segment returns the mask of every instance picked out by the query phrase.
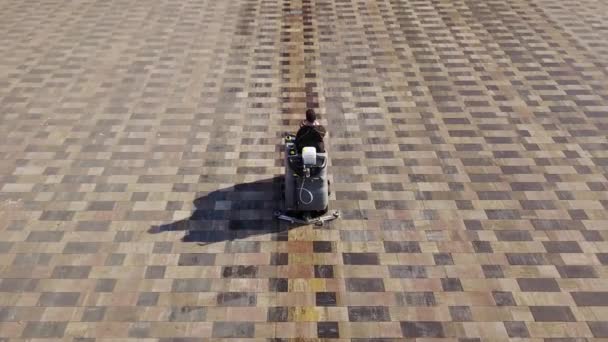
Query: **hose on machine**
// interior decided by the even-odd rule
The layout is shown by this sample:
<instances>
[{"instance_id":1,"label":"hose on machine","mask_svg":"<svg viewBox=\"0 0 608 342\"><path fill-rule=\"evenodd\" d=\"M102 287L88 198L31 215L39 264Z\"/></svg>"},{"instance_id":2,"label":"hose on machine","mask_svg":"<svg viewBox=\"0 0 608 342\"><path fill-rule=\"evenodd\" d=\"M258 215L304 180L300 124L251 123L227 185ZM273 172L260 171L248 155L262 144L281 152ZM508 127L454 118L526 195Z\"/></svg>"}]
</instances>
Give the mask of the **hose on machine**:
<instances>
[{"instance_id":1,"label":"hose on machine","mask_svg":"<svg viewBox=\"0 0 608 342\"><path fill-rule=\"evenodd\" d=\"M299 193L299 199L302 203L307 205L313 202L314 198L314 197L311 191L307 189L304 188L305 181L307 177L303 177L302 180L302 182ZM304 201L302 195L304 192L307 193L310 198L310 200L308 201Z\"/></svg>"}]
</instances>

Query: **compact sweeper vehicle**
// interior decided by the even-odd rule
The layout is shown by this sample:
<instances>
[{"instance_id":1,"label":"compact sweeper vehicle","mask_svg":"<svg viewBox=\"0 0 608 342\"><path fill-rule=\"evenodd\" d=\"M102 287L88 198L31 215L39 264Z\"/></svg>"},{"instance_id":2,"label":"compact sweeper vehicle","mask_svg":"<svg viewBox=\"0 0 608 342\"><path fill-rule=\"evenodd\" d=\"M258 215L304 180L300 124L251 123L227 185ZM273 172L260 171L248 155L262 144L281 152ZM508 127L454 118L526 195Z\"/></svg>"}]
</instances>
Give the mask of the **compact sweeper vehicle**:
<instances>
[{"instance_id":1,"label":"compact sweeper vehicle","mask_svg":"<svg viewBox=\"0 0 608 342\"><path fill-rule=\"evenodd\" d=\"M294 135L288 134L285 138L285 173L282 186L284 210L275 212L277 218L291 223L323 225L325 222L337 219L341 216L338 211L329 212L330 183L327 177L327 164L328 158L327 153L317 153L316 147L303 147L300 152L296 143Z\"/></svg>"}]
</instances>

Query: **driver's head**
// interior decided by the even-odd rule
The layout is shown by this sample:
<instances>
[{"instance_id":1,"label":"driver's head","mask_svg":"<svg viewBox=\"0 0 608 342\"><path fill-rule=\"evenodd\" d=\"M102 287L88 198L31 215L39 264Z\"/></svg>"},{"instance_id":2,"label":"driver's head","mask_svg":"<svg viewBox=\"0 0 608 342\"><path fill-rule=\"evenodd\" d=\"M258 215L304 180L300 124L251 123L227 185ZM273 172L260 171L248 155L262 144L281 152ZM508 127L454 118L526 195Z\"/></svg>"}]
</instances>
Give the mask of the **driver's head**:
<instances>
[{"instance_id":1,"label":"driver's head","mask_svg":"<svg viewBox=\"0 0 608 342\"><path fill-rule=\"evenodd\" d=\"M307 109L306 112L306 121L312 124L313 123L315 122L317 118L316 119L316 114L313 109Z\"/></svg>"}]
</instances>

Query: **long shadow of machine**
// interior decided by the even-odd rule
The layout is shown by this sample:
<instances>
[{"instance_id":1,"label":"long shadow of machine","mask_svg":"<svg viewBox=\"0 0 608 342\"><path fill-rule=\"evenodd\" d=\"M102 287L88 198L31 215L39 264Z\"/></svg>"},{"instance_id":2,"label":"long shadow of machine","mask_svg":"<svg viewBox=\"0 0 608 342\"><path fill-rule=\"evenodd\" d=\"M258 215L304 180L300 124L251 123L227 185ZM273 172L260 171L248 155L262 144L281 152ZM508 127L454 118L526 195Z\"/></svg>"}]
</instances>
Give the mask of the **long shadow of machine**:
<instances>
[{"instance_id":1,"label":"long shadow of machine","mask_svg":"<svg viewBox=\"0 0 608 342\"><path fill-rule=\"evenodd\" d=\"M327 175L327 153L317 153L314 147L303 147L301 154L297 151L293 134L284 136L285 146L284 153L285 175L249 183L238 184L232 187L214 191L194 201L195 210L189 218L167 224L151 227L148 233L157 233L169 231L185 231L186 233L182 240L188 242L210 243L244 238L254 235L277 233L299 226L313 224L322 226L326 222L332 221L340 217L340 213L336 210L329 212L330 185Z\"/></svg>"},{"instance_id":2,"label":"long shadow of machine","mask_svg":"<svg viewBox=\"0 0 608 342\"><path fill-rule=\"evenodd\" d=\"M279 239L290 229L300 225L289 225L277 220L274 215L277 209L281 207L281 201L282 177L278 176L272 178L254 182L238 184L232 187L216 190L194 200L195 209L189 218L170 223L151 227L148 232L153 234L165 232L185 231L182 241L187 242L197 242L201 244L206 244L230 240L242 239L252 236L273 233L280 233L272 238Z\"/></svg>"}]
</instances>

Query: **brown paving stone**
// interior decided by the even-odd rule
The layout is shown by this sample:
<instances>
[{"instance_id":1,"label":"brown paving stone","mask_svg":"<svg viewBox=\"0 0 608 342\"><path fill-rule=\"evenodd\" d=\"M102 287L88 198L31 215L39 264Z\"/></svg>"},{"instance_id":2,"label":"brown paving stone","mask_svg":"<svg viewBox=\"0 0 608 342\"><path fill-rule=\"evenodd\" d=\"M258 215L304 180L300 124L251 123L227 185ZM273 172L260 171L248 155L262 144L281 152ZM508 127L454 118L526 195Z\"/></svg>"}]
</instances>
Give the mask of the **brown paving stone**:
<instances>
[{"instance_id":1,"label":"brown paving stone","mask_svg":"<svg viewBox=\"0 0 608 342\"><path fill-rule=\"evenodd\" d=\"M372 322L390 321L390 314L388 308L384 307L370 306L364 306L362 307L349 307L348 310L349 321L354 322L367 322L374 321Z\"/></svg>"},{"instance_id":2,"label":"brown paving stone","mask_svg":"<svg viewBox=\"0 0 608 342\"><path fill-rule=\"evenodd\" d=\"M314 265L314 268L315 278L334 278L334 270L332 265Z\"/></svg>"},{"instance_id":3,"label":"brown paving stone","mask_svg":"<svg viewBox=\"0 0 608 342\"><path fill-rule=\"evenodd\" d=\"M433 306L437 305L433 292L405 292L401 293L396 293L396 301L398 305L405 306Z\"/></svg>"},{"instance_id":4,"label":"brown paving stone","mask_svg":"<svg viewBox=\"0 0 608 342\"><path fill-rule=\"evenodd\" d=\"M86 322L95 322L102 321L104 317L106 309L108 308L105 307L86 307L83 312L81 319L81 321Z\"/></svg>"},{"instance_id":5,"label":"brown paving stone","mask_svg":"<svg viewBox=\"0 0 608 342\"><path fill-rule=\"evenodd\" d=\"M498 291L494 291L492 294L495 302L497 306L516 306L517 304L513 296L510 292Z\"/></svg>"},{"instance_id":6,"label":"brown paving stone","mask_svg":"<svg viewBox=\"0 0 608 342\"><path fill-rule=\"evenodd\" d=\"M255 330L255 326L253 323L237 322L215 322L213 325L213 331L212 336L215 338L249 338L254 337Z\"/></svg>"},{"instance_id":7,"label":"brown paving stone","mask_svg":"<svg viewBox=\"0 0 608 342\"><path fill-rule=\"evenodd\" d=\"M560 288L559 285L555 279L547 278L518 278L517 281L522 292L560 292Z\"/></svg>"},{"instance_id":8,"label":"brown paving stone","mask_svg":"<svg viewBox=\"0 0 608 342\"><path fill-rule=\"evenodd\" d=\"M507 333L510 338L529 338L530 336L526 326L525 322L517 321L505 321L504 323Z\"/></svg>"},{"instance_id":9,"label":"brown paving stone","mask_svg":"<svg viewBox=\"0 0 608 342\"><path fill-rule=\"evenodd\" d=\"M605 321L595 321L593 322L588 322L589 327L594 337L599 338L607 338L608 336L608 323Z\"/></svg>"},{"instance_id":10,"label":"brown paving stone","mask_svg":"<svg viewBox=\"0 0 608 342\"><path fill-rule=\"evenodd\" d=\"M576 320L572 312L569 307L565 306L531 306L530 310L536 322L542 322L544 321L549 322L558 321L563 322L572 322Z\"/></svg>"},{"instance_id":11,"label":"brown paving stone","mask_svg":"<svg viewBox=\"0 0 608 342\"><path fill-rule=\"evenodd\" d=\"M336 306L337 304L337 297L335 292L318 292L314 295L316 295L316 306L322 307L331 306Z\"/></svg>"},{"instance_id":12,"label":"brown paving stone","mask_svg":"<svg viewBox=\"0 0 608 342\"><path fill-rule=\"evenodd\" d=\"M58 266L53 269L52 278L69 279L80 279L87 278L91 270L91 266Z\"/></svg>"},{"instance_id":13,"label":"brown paving stone","mask_svg":"<svg viewBox=\"0 0 608 342\"><path fill-rule=\"evenodd\" d=\"M220 306L256 306L257 299L255 294L235 292L227 292L218 294L217 303Z\"/></svg>"},{"instance_id":14,"label":"brown paving stone","mask_svg":"<svg viewBox=\"0 0 608 342\"><path fill-rule=\"evenodd\" d=\"M181 307L172 307L168 317L168 321L175 322L202 322L206 321L206 307L188 306L183 306Z\"/></svg>"},{"instance_id":15,"label":"brown paving stone","mask_svg":"<svg viewBox=\"0 0 608 342\"><path fill-rule=\"evenodd\" d=\"M598 278L597 274L595 270L592 266L582 265L566 265L562 266L558 266L556 267L558 271L562 278Z\"/></svg>"},{"instance_id":16,"label":"brown paving stone","mask_svg":"<svg viewBox=\"0 0 608 342\"><path fill-rule=\"evenodd\" d=\"M27 338L58 338L62 337L67 326L67 322L28 322L24 329L22 337Z\"/></svg>"},{"instance_id":17,"label":"brown paving stone","mask_svg":"<svg viewBox=\"0 0 608 342\"><path fill-rule=\"evenodd\" d=\"M268 308L268 312L267 321L270 322L287 322L289 317L289 308L287 307L270 307Z\"/></svg>"},{"instance_id":18,"label":"brown paving stone","mask_svg":"<svg viewBox=\"0 0 608 342\"><path fill-rule=\"evenodd\" d=\"M380 278L346 278L345 281L347 291L352 292L384 292L385 288L383 280Z\"/></svg>"},{"instance_id":19,"label":"brown paving stone","mask_svg":"<svg viewBox=\"0 0 608 342\"><path fill-rule=\"evenodd\" d=\"M426 337L435 338L446 337L441 322L423 321L417 322L402 322L401 325L404 337L413 338L424 338Z\"/></svg>"},{"instance_id":20,"label":"brown paving stone","mask_svg":"<svg viewBox=\"0 0 608 342\"><path fill-rule=\"evenodd\" d=\"M338 322L320 322L318 323L317 324L317 337L325 339L330 338L338 338L340 337L339 328Z\"/></svg>"},{"instance_id":21,"label":"brown paving stone","mask_svg":"<svg viewBox=\"0 0 608 342\"><path fill-rule=\"evenodd\" d=\"M117 280L115 279L98 279L96 282L95 288L95 292L113 292L114 289L116 285Z\"/></svg>"},{"instance_id":22,"label":"brown paving stone","mask_svg":"<svg viewBox=\"0 0 608 342\"><path fill-rule=\"evenodd\" d=\"M80 292L45 292L40 295L38 302L38 306L76 306L78 302L80 296Z\"/></svg>"},{"instance_id":23,"label":"brown paving stone","mask_svg":"<svg viewBox=\"0 0 608 342\"><path fill-rule=\"evenodd\" d=\"M577 306L608 306L608 292L604 292L596 291L598 292L588 291L590 292L584 291L578 292L572 292L571 294Z\"/></svg>"}]
</instances>

